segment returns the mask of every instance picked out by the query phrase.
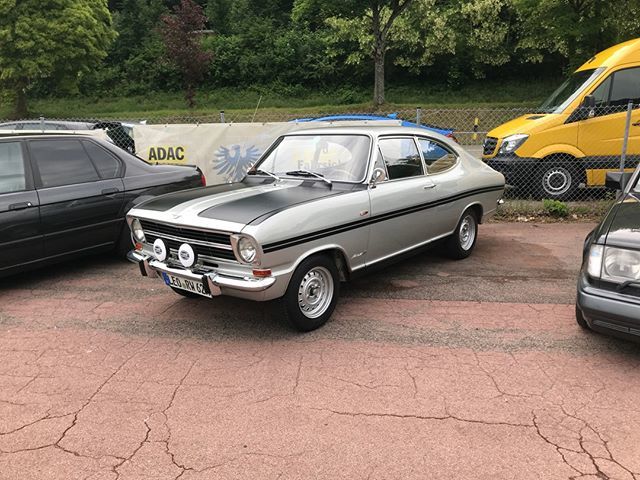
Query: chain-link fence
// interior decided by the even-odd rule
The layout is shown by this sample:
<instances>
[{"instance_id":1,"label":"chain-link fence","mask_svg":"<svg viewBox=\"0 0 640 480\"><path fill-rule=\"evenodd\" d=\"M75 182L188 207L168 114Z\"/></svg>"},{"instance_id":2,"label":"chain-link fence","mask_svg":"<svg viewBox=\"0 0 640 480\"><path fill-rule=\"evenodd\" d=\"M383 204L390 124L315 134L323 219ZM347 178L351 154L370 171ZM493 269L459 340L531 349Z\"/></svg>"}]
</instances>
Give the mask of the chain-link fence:
<instances>
[{"instance_id":1,"label":"chain-link fence","mask_svg":"<svg viewBox=\"0 0 640 480\"><path fill-rule=\"evenodd\" d=\"M453 138L469 152L504 174L508 185L507 196L511 198L528 199L550 198L559 200L586 201L614 198L605 188L606 171L625 169L632 172L640 161L640 124L640 105L629 106L625 103L603 107L595 105L580 107L571 112L543 112L528 108L413 109L390 112L360 112L313 114L268 110L259 110L252 112L225 112L188 116L152 117L122 120L40 118L20 121L0 122L0 129L40 131L104 129L115 144L131 152L135 152L134 129L139 124L185 124L306 121L320 119L326 121L394 119L432 129Z\"/></svg>"}]
</instances>

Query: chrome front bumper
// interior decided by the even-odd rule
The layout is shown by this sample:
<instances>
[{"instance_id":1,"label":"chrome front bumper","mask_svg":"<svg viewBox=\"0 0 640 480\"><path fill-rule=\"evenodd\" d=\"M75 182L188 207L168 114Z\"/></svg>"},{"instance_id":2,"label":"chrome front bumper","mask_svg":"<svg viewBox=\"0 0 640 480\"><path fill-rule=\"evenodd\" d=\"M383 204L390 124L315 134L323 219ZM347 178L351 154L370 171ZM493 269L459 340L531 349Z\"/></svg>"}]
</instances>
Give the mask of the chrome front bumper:
<instances>
[{"instance_id":1,"label":"chrome front bumper","mask_svg":"<svg viewBox=\"0 0 640 480\"><path fill-rule=\"evenodd\" d=\"M212 296L218 296L224 294L228 294L234 296L239 296L247 298L247 294L254 294L263 292L270 288L276 281L276 277L267 277L263 278L247 277L240 278L223 275L216 272L201 274L195 273L188 270L173 268L151 257L134 250L127 253L127 259L132 262L138 264L142 276L155 277L161 272L166 273L198 282L203 282L208 286Z\"/></svg>"}]
</instances>

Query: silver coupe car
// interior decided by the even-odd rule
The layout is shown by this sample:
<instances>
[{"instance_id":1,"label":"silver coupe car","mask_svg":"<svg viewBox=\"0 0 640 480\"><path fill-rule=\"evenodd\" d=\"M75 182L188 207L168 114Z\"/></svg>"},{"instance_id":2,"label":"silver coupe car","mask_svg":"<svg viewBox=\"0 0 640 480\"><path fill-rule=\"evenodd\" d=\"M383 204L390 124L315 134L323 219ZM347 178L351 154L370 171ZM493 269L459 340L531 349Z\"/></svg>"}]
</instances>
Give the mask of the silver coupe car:
<instances>
[{"instance_id":1,"label":"silver coupe car","mask_svg":"<svg viewBox=\"0 0 640 480\"><path fill-rule=\"evenodd\" d=\"M175 292L188 297L228 295L258 301L281 299L285 316L293 327L301 331L310 331L323 325L331 316L339 296L340 284L364 269L403 256L442 238L452 259L461 259L470 255L476 243L479 224L494 214L504 190L504 177L464 151L459 145L443 136L419 128L356 126L306 130L282 136L265 152L241 182L188 190L157 197L132 209L127 215L135 246L128 258L139 264L142 275L161 278Z\"/></svg>"}]
</instances>

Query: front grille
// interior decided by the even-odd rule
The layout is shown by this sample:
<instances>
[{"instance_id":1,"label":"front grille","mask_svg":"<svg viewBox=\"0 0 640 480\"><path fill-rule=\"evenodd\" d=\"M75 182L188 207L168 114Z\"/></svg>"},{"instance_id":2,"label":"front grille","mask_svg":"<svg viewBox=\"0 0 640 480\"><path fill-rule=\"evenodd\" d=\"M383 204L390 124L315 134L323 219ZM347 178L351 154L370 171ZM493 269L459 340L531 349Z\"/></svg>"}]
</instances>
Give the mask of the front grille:
<instances>
[{"instance_id":1,"label":"front grille","mask_svg":"<svg viewBox=\"0 0 640 480\"><path fill-rule=\"evenodd\" d=\"M148 243L153 244L157 238L161 238L165 243L169 251L171 257L177 257L177 252L180 246L184 243L188 243L193 249L198 256L202 256L231 261L237 261L231 247L230 234L214 232L209 232L180 227L153 222L145 220L140 221Z\"/></svg>"},{"instance_id":2,"label":"front grille","mask_svg":"<svg viewBox=\"0 0 640 480\"><path fill-rule=\"evenodd\" d=\"M231 246L230 235L223 233L217 233L191 229L164 224L159 223L146 220L139 220L144 231L151 231L160 234L212 243L214 243Z\"/></svg>"},{"instance_id":3,"label":"front grille","mask_svg":"<svg viewBox=\"0 0 640 480\"><path fill-rule=\"evenodd\" d=\"M494 137L486 137L483 143L483 155L488 156L493 155L496 149L498 143L498 139Z\"/></svg>"}]
</instances>

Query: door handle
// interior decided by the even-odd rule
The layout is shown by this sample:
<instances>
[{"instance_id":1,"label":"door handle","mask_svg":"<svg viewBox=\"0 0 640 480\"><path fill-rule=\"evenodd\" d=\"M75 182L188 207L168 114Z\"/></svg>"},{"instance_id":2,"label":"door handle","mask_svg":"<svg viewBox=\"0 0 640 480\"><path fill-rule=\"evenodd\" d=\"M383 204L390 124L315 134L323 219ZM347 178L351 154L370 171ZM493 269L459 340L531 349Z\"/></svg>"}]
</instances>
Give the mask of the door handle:
<instances>
[{"instance_id":1,"label":"door handle","mask_svg":"<svg viewBox=\"0 0 640 480\"><path fill-rule=\"evenodd\" d=\"M428 184L430 185L426 185L422 188L425 190L427 190L432 189L436 187L436 184Z\"/></svg>"},{"instance_id":2,"label":"door handle","mask_svg":"<svg viewBox=\"0 0 640 480\"><path fill-rule=\"evenodd\" d=\"M101 193L103 194L101 195L109 195L114 194L119 192L119 189L117 188L110 188L106 189L103 189Z\"/></svg>"},{"instance_id":3,"label":"door handle","mask_svg":"<svg viewBox=\"0 0 640 480\"><path fill-rule=\"evenodd\" d=\"M19 203L11 204L8 207L9 210L12 211L22 210L33 206L31 202L23 202Z\"/></svg>"}]
</instances>

